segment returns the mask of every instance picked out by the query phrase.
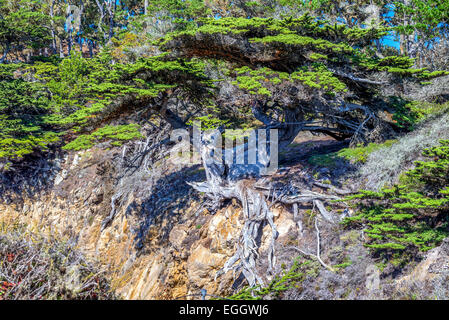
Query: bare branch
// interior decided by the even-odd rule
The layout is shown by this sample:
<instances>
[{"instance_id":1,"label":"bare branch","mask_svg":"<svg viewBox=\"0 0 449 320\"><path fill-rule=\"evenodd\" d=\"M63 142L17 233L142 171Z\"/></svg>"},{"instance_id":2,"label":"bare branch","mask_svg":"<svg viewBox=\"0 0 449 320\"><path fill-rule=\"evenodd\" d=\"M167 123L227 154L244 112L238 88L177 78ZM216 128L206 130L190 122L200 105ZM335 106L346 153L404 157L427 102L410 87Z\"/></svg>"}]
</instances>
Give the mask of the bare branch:
<instances>
[{"instance_id":1,"label":"bare branch","mask_svg":"<svg viewBox=\"0 0 449 320\"><path fill-rule=\"evenodd\" d=\"M328 212L321 201L319 200L313 200L313 203L318 209L321 214L328 222L335 223L335 222L331 214L331 213Z\"/></svg>"},{"instance_id":2,"label":"bare branch","mask_svg":"<svg viewBox=\"0 0 449 320\"><path fill-rule=\"evenodd\" d=\"M315 218L315 227L317 235L317 254L308 253L296 247L292 246L288 247L288 249L292 249L297 251L304 255L312 257L318 260L321 264L324 267L330 271L335 272L335 270L330 266L325 263L324 262L321 258L320 255L320 233L317 222L317 218Z\"/></svg>"},{"instance_id":3,"label":"bare branch","mask_svg":"<svg viewBox=\"0 0 449 320\"><path fill-rule=\"evenodd\" d=\"M356 82L369 84L376 85L385 85L386 83L387 82L383 82L366 79L357 77L349 73L347 73L330 68L327 68L336 75L340 77L346 78Z\"/></svg>"},{"instance_id":4,"label":"bare branch","mask_svg":"<svg viewBox=\"0 0 449 320\"><path fill-rule=\"evenodd\" d=\"M318 182L313 182L313 184L317 186L322 188L329 189L330 191L340 195L346 195L355 193L354 191L341 189L337 188L334 186L330 184L326 184Z\"/></svg>"}]
</instances>

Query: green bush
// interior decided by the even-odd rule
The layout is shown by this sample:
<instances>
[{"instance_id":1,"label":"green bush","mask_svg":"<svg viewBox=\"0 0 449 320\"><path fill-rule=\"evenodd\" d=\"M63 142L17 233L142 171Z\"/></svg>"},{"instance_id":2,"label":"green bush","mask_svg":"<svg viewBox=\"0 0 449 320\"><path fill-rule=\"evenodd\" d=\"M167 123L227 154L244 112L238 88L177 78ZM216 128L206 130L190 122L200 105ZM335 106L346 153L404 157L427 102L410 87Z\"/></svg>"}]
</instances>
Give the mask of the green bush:
<instances>
[{"instance_id":1,"label":"green bush","mask_svg":"<svg viewBox=\"0 0 449 320\"><path fill-rule=\"evenodd\" d=\"M382 148L386 147L390 147L397 140L387 140L386 142L378 144L376 143L370 143L365 146L360 145L354 148L345 148L337 152L336 155L352 162L357 163L365 163L369 155L373 152Z\"/></svg>"},{"instance_id":2,"label":"green bush","mask_svg":"<svg viewBox=\"0 0 449 320\"><path fill-rule=\"evenodd\" d=\"M117 126L107 125L97 130L89 135L81 135L63 147L63 149L68 150L73 150L77 151L79 150L88 149L92 147L97 143L107 140L112 140L111 144L115 146L120 146L125 142L129 140L141 138L143 137L138 130L139 126L136 124L131 124L127 125L121 125Z\"/></svg>"},{"instance_id":3,"label":"green bush","mask_svg":"<svg viewBox=\"0 0 449 320\"><path fill-rule=\"evenodd\" d=\"M14 77L14 72L23 66L19 64L3 65L0 64L0 160L15 160L23 158L26 155L31 153L36 149L46 149L49 144L59 140L56 134L48 129L45 118L49 112L49 97L44 87L41 83L28 82L20 78Z\"/></svg>"},{"instance_id":4,"label":"green bush","mask_svg":"<svg viewBox=\"0 0 449 320\"><path fill-rule=\"evenodd\" d=\"M204 64L196 61L170 60L165 54L140 59L131 63L111 63L113 59L110 49L106 48L92 59L85 59L79 54L73 53L70 57L63 59L46 59L29 64L0 64L0 161L7 164L7 169L10 163L36 151L46 150L50 145L60 142L60 136L77 138L65 147L66 150L77 150L89 148L95 143L109 139L113 145L118 145L127 140L140 138L136 125L114 126L107 125L91 134L82 134L87 126L97 127L101 121L101 115L119 107L120 97L132 96L136 106L147 103L159 94L174 87L186 88L195 97L201 100L200 83L206 87L212 86L203 73Z\"/></svg>"},{"instance_id":5,"label":"green bush","mask_svg":"<svg viewBox=\"0 0 449 320\"><path fill-rule=\"evenodd\" d=\"M390 188L385 188L379 191L370 191L364 190L345 199L359 209L357 215L347 218L342 222L347 226L366 226L365 233L368 239L366 246L376 251L392 252L397 251L412 251L417 250L426 251L438 245L449 233L449 140L441 140L440 145L425 149L422 155L427 159L423 161L416 161L414 168L404 173L401 184L397 184Z\"/></svg>"},{"instance_id":6,"label":"green bush","mask_svg":"<svg viewBox=\"0 0 449 320\"><path fill-rule=\"evenodd\" d=\"M273 280L266 286L262 286L248 287L244 288L237 293L227 298L229 299L236 300L259 300L269 298L280 298L284 292L299 285L308 275L312 276L316 274L317 267L316 262L307 260L301 263L299 257L293 260L294 261L289 270L282 271L279 275L275 276Z\"/></svg>"},{"instance_id":7,"label":"green bush","mask_svg":"<svg viewBox=\"0 0 449 320\"><path fill-rule=\"evenodd\" d=\"M308 160L309 164L331 168L335 168L338 164L338 160L345 160L349 161L353 163L365 163L371 153L382 148L389 147L394 144L397 140L387 140L386 142L379 144L374 143L370 143L365 146L360 145L354 148L343 148L337 152L326 154L320 154L311 156Z\"/></svg>"}]
</instances>

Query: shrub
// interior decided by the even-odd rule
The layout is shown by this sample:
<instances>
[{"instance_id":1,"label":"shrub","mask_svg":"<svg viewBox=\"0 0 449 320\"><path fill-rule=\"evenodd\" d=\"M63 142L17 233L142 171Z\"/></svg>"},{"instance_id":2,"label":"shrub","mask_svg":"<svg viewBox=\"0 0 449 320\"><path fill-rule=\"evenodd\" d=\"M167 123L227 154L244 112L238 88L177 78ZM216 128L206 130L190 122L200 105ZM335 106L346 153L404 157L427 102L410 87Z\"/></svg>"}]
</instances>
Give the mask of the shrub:
<instances>
[{"instance_id":1,"label":"shrub","mask_svg":"<svg viewBox=\"0 0 449 320\"><path fill-rule=\"evenodd\" d=\"M355 163L365 163L369 155L373 152L382 148L389 147L395 143L395 140L389 140L381 144L371 143L365 146L360 145L354 148L345 148L337 152L336 154L341 157L345 158L345 159Z\"/></svg>"},{"instance_id":2,"label":"shrub","mask_svg":"<svg viewBox=\"0 0 449 320\"><path fill-rule=\"evenodd\" d=\"M303 281L307 276L315 273L317 267L315 262L307 260L301 263L299 257L293 260L294 261L289 270L282 271L281 274L275 276L273 280L265 287L259 286L244 288L234 295L228 297L228 299L237 300L257 300L271 298L279 298L281 294L290 289L295 287Z\"/></svg>"},{"instance_id":3,"label":"shrub","mask_svg":"<svg viewBox=\"0 0 449 320\"><path fill-rule=\"evenodd\" d=\"M309 158L308 162L313 165L323 166L330 168L336 168L339 164L339 160L343 160L349 161L353 163L365 163L368 157L371 153L375 151L383 148L390 147L396 140L389 140L384 143L379 144L375 143L370 143L365 146L359 145L354 148L344 148L334 153L314 155Z\"/></svg>"},{"instance_id":4,"label":"shrub","mask_svg":"<svg viewBox=\"0 0 449 320\"><path fill-rule=\"evenodd\" d=\"M116 299L115 294L110 291L109 284L104 275L93 263L87 261L83 254L73 248L71 244L46 239L34 234L25 235L23 232L11 231L0 234L0 300L33 299Z\"/></svg>"},{"instance_id":5,"label":"shrub","mask_svg":"<svg viewBox=\"0 0 449 320\"><path fill-rule=\"evenodd\" d=\"M438 245L443 239L449 235L448 221L449 205L449 140L441 140L440 145L425 149L423 155L426 161L415 161L415 168L404 173L401 184L397 184L390 188L384 188L377 192L365 190L346 198L359 208L359 213L352 217L346 218L343 223L348 226L361 225L366 226L365 232L368 238L366 246L376 251L383 251L388 253L407 250L417 250L426 251Z\"/></svg>"},{"instance_id":6,"label":"shrub","mask_svg":"<svg viewBox=\"0 0 449 320\"><path fill-rule=\"evenodd\" d=\"M143 137L138 130L139 126L136 124L131 124L127 125L123 125L115 126L107 125L97 130L89 135L81 135L74 140L62 148L68 150L77 150L75 151L91 148L96 143L106 140L112 140L111 144L115 146L120 146L125 142L129 140L141 138Z\"/></svg>"},{"instance_id":7,"label":"shrub","mask_svg":"<svg viewBox=\"0 0 449 320\"><path fill-rule=\"evenodd\" d=\"M36 149L46 149L49 144L59 140L55 133L47 130L45 123L45 117L48 113L48 109L49 99L44 87L37 83L27 82L19 78L15 78L14 73L17 69L21 68L21 64L13 64L9 65L0 65L0 160L6 162L23 158L26 155L31 153Z\"/></svg>"}]
</instances>

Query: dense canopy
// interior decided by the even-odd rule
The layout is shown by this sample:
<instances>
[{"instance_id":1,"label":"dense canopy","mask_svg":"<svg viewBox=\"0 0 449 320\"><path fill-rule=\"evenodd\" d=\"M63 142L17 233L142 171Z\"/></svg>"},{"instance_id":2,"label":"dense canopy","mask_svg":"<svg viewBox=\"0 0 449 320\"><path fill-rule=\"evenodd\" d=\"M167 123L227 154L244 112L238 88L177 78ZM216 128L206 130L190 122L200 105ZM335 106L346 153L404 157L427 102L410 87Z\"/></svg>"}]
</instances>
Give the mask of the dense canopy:
<instances>
[{"instance_id":1,"label":"dense canopy","mask_svg":"<svg viewBox=\"0 0 449 320\"><path fill-rule=\"evenodd\" d=\"M281 141L289 142L299 130L320 131L340 140L351 136L356 143L378 138L371 135L386 129L378 115L380 111L391 110L385 97L378 94L385 87L395 88L392 93L399 94L398 88L408 81L426 84L428 80L446 74L446 71L430 71L416 63L414 56L423 59L421 54L400 55L382 44L387 35L408 35L412 29L419 39L434 43L445 41L446 6L423 1L412 1L413 6L406 8L399 3L379 2L367 5L363 1L349 2L347 7L326 1L235 2L231 3L192 1L111 2L103 1L67 4L56 1L29 1L12 2L2 0L0 4L1 22L0 47L3 52L0 77L1 119L0 143L2 147L0 155L4 167L36 151L45 150L52 145L75 150L92 146L96 142L111 140L116 144L139 137L138 126L125 124L116 127L106 124L127 109L149 108L157 112L162 110L175 127L183 127L194 117L204 117L233 126L255 127L255 118L266 126L282 129ZM417 22L416 11L429 8L434 21L428 21L427 28ZM165 105L175 96L181 97L188 110L173 110ZM406 29L399 13L409 16ZM366 25L369 17L378 23ZM393 11L394 19L387 18Z\"/></svg>"}]
</instances>

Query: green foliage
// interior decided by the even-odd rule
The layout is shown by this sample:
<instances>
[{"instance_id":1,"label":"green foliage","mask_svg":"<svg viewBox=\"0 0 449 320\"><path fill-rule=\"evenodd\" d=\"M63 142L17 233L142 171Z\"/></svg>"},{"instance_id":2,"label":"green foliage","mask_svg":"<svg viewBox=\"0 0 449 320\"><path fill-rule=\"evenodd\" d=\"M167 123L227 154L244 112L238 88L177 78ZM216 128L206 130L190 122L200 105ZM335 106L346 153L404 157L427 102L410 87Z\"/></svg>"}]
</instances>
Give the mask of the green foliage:
<instances>
[{"instance_id":1,"label":"green foliage","mask_svg":"<svg viewBox=\"0 0 449 320\"><path fill-rule=\"evenodd\" d=\"M49 144L58 141L58 138L54 132L48 130L45 120L45 117L48 113L49 98L44 88L41 84L37 83L28 82L14 76L14 72L20 69L21 65L0 65L0 158L7 161L20 159L24 156L33 152L34 148L46 149Z\"/></svg>"},{"instance_id":2,"label":"green foliage","mask_svg":"<svg viewBox=\"0 0 449 320\"><path fill-rule=\"evenodd\" d=\"M86 59L77 54L62 60L37 61L33 64L0 64L0 159L7 162L18 159L37 150L44 150L51 144L58 142L60 136L66 133L82 132L87 125L94 125L101 120L101 114L107 109L118 105L115 101L125 96L133 96L137 105L154 98L160 93L175 87L183 88L200 100L204 94L200 91L212 86L203 73L204 65L198 61L170 60L164 55L140 59L132 63L112 63L111 51L105 50L92 59ZM141 137L135 125L114 127L106 126L91 134L83 134L66 146L65 150L78 150L91 147L94 143L108 139L113 140L113 145L118 145L123 141Z\"/></svg>"},{"instance_id":3,"label":"green foliage","mask_svg":"<svg viewBox=\"0 0 449 320\"><path fill-rule=\"evenodd\" d=\"M424 150L423 155L428 159L424 161L416 161L414 168L406 172L401 180L402 184L396 185L391 188L385 188L378 192L364 190L345 199L359 208L359 213L344 220L346 226L367 225L366 234L369 239L366 246L376 251L386 252L410 250L416 249L426 251L438 245L449 233L448 215L449 211L449 140L441 140L440 145Z\"/></svg>"},{"instance_id":4,"label":"green foliage","mask_svg":"<svg viewBox=\"0 0 449 320\"><path fill-rule=\"evenodd\" d=\"M441 25L449 21L449 6L446 0L411 0L406 3L401 1L393 1L397 15L396 21L397 25L395 28L398 33L411 35L413 32L420 31L420 37L426 37L430 40L433 40L437 37L445 35L445 28ZM400 18L409 20L407 24L401 23Z\"/></svg>"},{"instance_id":5,"label":"green foliage","mask_svg":"<svg viewBox=\"0 0 449 320\"><path fill-rule=\"evenodd\" d=\"M379 143L370 143L366 146L358 145L357 147L349 148L343 148L337 152L326 154L319 154L311 156L308 160L309 163L313 165L326 167L333 168L338 165L338 159L349 161L353 163L365 163L371 153L382 148L391 146L396 140L387 140L386 142L378 144Z\"/></svg>"},{"instance_id":6,"label":"green foliage","mask_svg":"<svg viewBox=\"0 0 449 320\"><path fill-rule=\"evenodd\" d=\"M37 63L29 68L39 80L43 81L52 94L52 114L48 120L53 124L62 126L85 124L89 119L93 118L119 97L133 95L137 101L144 101L155 97L160 93L177 85L181 87L189 87L184 81L190 80L207 86L206 79L202 72L203 64L193 61L169 60L163 55L152 57L142 58L133 63L111 63L112 59L110 51L106 50L92 59L85 59L78 54L74 54L57 65L49 63Z\"/></svg>"},{"instance_id":7,"label":"green foliage","mask_svg":"<svg viewBox=\"0 0 449 320\"><path fill-rule=\"evenodd\" d=\"M361 44L374 39L378 39L385 35L391 28L364 28L354 27L350 28L345 25L329 23L329 21L319 19L306 13L297 18L289 17L282 19L265 18L255 17L250 18L244 17L224 17L220 19L210 18L204 18L198 19L199 26L185 31L175 32L167 36L164 42L171 40L175 37L181 37L186 35L205 34L215 34L219 33L228 34L258 34L261 28L276 34L271 36L251 38L255 42L278 42L292 45L311 46L315 46L323 50L333 50L337 52L352 52L351 45ZM336 44L319 38L328 37L331 32L338 39L346 43Z\"/></svg>"},{"instance_id":8,"label":"green foliage","mask_svg":"<svg viewBox=\"0 0 449 320\"><path fill-rule=\"evenodd\" d=\"M272 298L281 298L282 293L292 288L298 287L303 280L308 276L315 276L317 271L317 266L315 262L309 261L300 262L300 258L295 258L293 264L290 269L286 271L283 271L281 275L277 275L267 286L263 287L259 286L251 287L246 287L236 294L232 295L227 299L238 300L258 300L265 299L270 296Z\"/></svg>"},{"instance_id":9,"label":"green foliage","mask_svg":"<svg viewBox=\"0 0 449 320\"><path fill-rule=\"evenodd\" d=\"M328 21L312 17L308 13L296 18L289 17L283 19L263 18L255 17L250 19L241 17L227 17L219 19L204 18L198 20L198 25L187 30L174 32L161 39L160 43L163 47L173 40L188 39L203 35L215 35L220 34L238 37L247 37L249 41L258 44L263 44L271 48L275 47L286 54L293 49L298 54L302 54L305 62L322 61L349 61L369 71L385 71L400 76L413 76L421 81L448 74L446 71L438 71L430 72L425 68L413 69L414 60L408 57L400 56L388 56L384 58L379 58L363 47L369 46L370 41L379 39L388 34L391 28L379 27L363 28L341 24L333 24Z\"/></svg>"},{"instance_id":10,"label":"green foliage","mask_svg":"<svg viewBox=\"0 0 449 320\"><path fill-rule=\"evenodd\" d=\"M193 19L196 19L200 17L204 17L209 11L202 0L190 0L186 1L178 0L157 0L155 1L149 1L147 11L147 16L156 16L160 20L168 19L173 20L176 24L177 29L184 29L188 28L191 24Z\"/></svg>"},{"instance_id":11,"label":"green foliage","mask_svg":"<svg viewBox=\"0 0 449 320\"><path fill-rule=\"evenodd\" d=\"M330 153L326 154L319 154L313 155L308 159L308 163L314 166L327 167L325 168L333 169L337 167L339 158L335 153Z\"/></svg>"},{"instance_id":12,"label":"green foliage","mask_svg":"<svg viewBox=\"0 0 449 320\"><path fill-rule=\"evenodd\" d=\"M197 122L201 122L201 130L213 130L218 128L218 127L226 125L229 121L227 120L222 120L210 114L203 116L195 117L187 122L186 124L189 125L193 125Z\"/></svg>"},{"instance_id":13,"label":"green foliage","mask_svg":"<svg viewBox=\"0 0 449 320\"><path fill-rule=\"evenodd\" d=\"M351 61L368 70L373 71L380 71L387 72L399 77L410 77L415 79L419 83L424 80L428 80L449 74L449 71L428 71L427 68L412 68L415 60L407 56L398 56L394 55L383 58L379 58L361 50L355 50L353 55L350 56Z\"/></svg>"},{"instance_id":14,"label":"green foliage","mask_svg":"<svg viewBox=\"0 0 449 320\"><path fill-rule=\"evenodd\" d=\"M390 97L390 104L395 110L392 118L395 123L398 127L406 129L411 131L419 121L423 119L425 114L422 109L418 108L419 104L418 102L410 102L397 97Z\"/></svg>"},{"instance_id":15,"label":"green foliage","mask_svg":"<svg viewBox=\"0 0 449 320\"><path fill-rule=\"evenodd\" d=\"M387 34L391 29L381 26L365 28L334 23L304 14L297 18L290 17L279 19L255 17L251 18L235 17L225 17L218 19L206 18L198 19L196 27L170 33L156 42L165 50L184 50L187 56L196 48L190 46L197 41L203 41L205 46L210 47L210 55L216 57L215 51L227 51L229 47L222 42L231 37L237 41L249 41L257 51L265 52L269 55L261 59L272 63L254 64L250 67L245 63L234 69L235 78L232 83L245 91L262 99L276 99L276 94L290 86L301 85L312 92L318 91L328 97L342 96L349 91L351 82L334 71L335 66L351 64L351 68L355 73L363 71L365 77L371 73L383 72L392 74L396 78L409 78L420 83L425 80L446 75L446 71L429 72L426 68L413 69L414 59L402 56L388 56L380 59L370 48L372 40L378 40ZM239 53L223 53L223 56L236 55L235 59L225 57L224 59L234 60L255 59L253 54L249 54L238 46L234 50L243 50ZM209 55L208 49L200 49L198 55ZM187 49L180 48L180 44L186 44Z\"/></svg>"},{"instance_id":16,"label":"green foliage","mask_svg":"<svg viewBox=\"0 0 449 320\"><path fill-rule=\"evenodd\" d=\"M449 108L449 103L443 104L432 103L420 101L410 101L402 99L398 97L390 97L390 105L394 110L392 119L397 127L411 131L421 122L431 115L439 114L448 110Z\"/></svg>"},{"instance_id":17,"label":"green foliage","mask_svg":"<svg viewBox=\"0 0 449 320\"><path fill-rule=\"evenodd\" d=\"M347 91L346 85L342 82L329 71L324 64L319 63L315 63L307 67L303 68L289 74L285 72L277 72L269 68L262 68L253 70L246 66L234 69L237 75L236 80L231 83L252 94L264 95L270 97L277 91L282 83L295 84L299 83L311 89L320 90L330 93Z\"/></svg>"},{"instance_id":18,"label":"green foliage","mask_svg":"<svg viewBox=\"0 0 449 320\"><path fill-rule=\"evenodd\" d=\"M47 26L50 24L50 17L43 12L42 11L42 4L38 1L33 1L25 0L17 1L18 6L12 6L5 0L0 0L0 47L7 53L16 47L23 46L28 46L34 48L40 48L46 45L48 45L51 39L49 30Z\"/></svg>"},{"instance_id":19,"label":"green foliage","mask_svg":"<svg viewBox=\"0 0 449 320\"><path fill-rule=\"evenodd\" d=\"M341 263L342 264L333 265L332 267L336 270L342 270L352 265L354 263L350 260L346 259L345 262Z\"/></svg>"},{"instance_id":20,"label":"green foliage","mask_svg":"<svg viewBox=\"0 0 449 320\"><path fill-rule=\"evenodd\" d=\"M123 125L115 126L107 125L103 127L98 129L90 135L81 135L74 140L63 147L63 149L68 150L74 150L76 151L91 148L95 144L102 141L107 140L112 140L111 144L114 146L120 146L124 142L134 139L143 138L139 131L139 126L135 124L131 124L127 125Z\"/></svg>"},{"instance_id":21,"label":"green foliage","mask_svg":"<svg viewBox=\"0 0 449 320\"><path fill-rule=\"evenodd\" d=\"M378 144L379 143L370 143L365 146L359 145L354 148L345 148L337 152L336 151L336 156L344 158L354 163L365 163L369 155L373 152L382 148L390 146L397 141L393 140L387 140L386 142Z\"/></svg>"}]
</instances>

